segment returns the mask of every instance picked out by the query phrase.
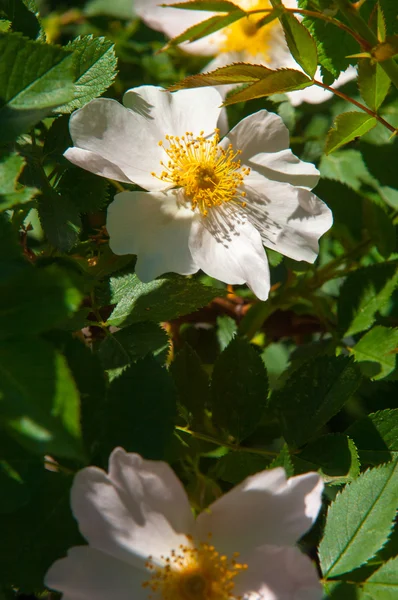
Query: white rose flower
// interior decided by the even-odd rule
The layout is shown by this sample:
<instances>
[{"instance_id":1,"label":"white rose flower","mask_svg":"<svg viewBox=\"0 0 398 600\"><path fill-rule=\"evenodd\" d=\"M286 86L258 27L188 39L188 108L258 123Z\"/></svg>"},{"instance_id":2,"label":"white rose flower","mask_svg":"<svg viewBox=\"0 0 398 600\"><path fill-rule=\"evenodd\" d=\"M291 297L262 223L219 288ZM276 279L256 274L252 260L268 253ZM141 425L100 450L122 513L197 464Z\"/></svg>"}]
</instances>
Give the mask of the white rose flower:
<instances>
[{"instance_id":1,"label":"white rose flower","mask_svg":"<svg viewBox=\"0 0 398 600\"><path fill-rule=\"evenodd\" d=\"M195 519L192 513L186 493L171 468L164 462L146 460L117 447L110 456L109 473L95 467L85 468L76 475L71 492L72 510L89 545L71 548L67 557L55 562L46 574L45 585L62 593L65 600L321 600L322 592L315 568L309 559L293 545L313 525L321 505L322 481L315 472L286 479L283 468L263 471L247 479L215 502Z\"/></svg>"},{"instance_id":2,"label":"white rose flower","mask_svg":"<svg viewBox=\"0 0 398 600\"><path fill-rule=\"evenodd\" d=\"M183 90L172 94L158 87L143 86L125 92L123 106L111 99L96 99L74 113L70 120L70 132L75 146L66 151L65 156L73 163L96 174L123 182L136 183L147 191L125 191L116 195L108 210L107 225L111 248L115 254L137 254L136 273L142 281L147 282L166 272L175 272L185 275L192 274L201 269L207 274L228 284L247 284L261 300L267 299L270 287L269 268L263 244L293 259L314 262L317 256L319 237L332 226L332 217L330 209L310 191L318 181L319 173L313 165L300 160L288 149L289 133L280 117L264 110L245 118L221 141L217 124L220 113L221 98L216 89Z\"/></svg>"},{"instance_id":3,"label":"white rose flower","mask_svg":"<svg viewBox=\"0 0 398 600\"><path fill-rule=\"evenodd\" d=\"M186 51L195 54L216 57L206 66L206 72L236 62L244 62L263 65L271 69L290 68L302 70L293 58L288 48L282 28L277 19L259 29L256 28L256 23L267 15L261 13L238 21L212 34L192 43L184 43L180 46ZM176 0L134 0L134 11L147 25L171 38L178 36L190 27L213 16L218 13L162 7L161 4L174 4ZM304 102L315 104L321 103L332 97L334 93L316 86L286 93L294 107ZM234 4L245 10L256 10L273 8L269 0L234 0ZM356 68L350 66L334 82L333 87L338 88L357 76ZM283 4L288 8L297 8L297 0L283 0ZM233 86L220 86L220 92L225 95ZM322 80L320 67L314 77Z\"/></svg>"}]
</instances>

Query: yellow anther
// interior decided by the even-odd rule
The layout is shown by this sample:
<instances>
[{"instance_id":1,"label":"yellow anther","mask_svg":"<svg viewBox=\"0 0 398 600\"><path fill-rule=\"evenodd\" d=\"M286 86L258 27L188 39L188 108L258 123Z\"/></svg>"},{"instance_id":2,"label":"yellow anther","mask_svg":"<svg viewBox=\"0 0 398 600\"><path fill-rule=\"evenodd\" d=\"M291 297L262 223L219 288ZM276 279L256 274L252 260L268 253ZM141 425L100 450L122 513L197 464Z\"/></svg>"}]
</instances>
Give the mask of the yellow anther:
<instances>
[{"instance_id":1,"label":"yellow anther","mask_svg":"<svg viewBox=\"0 0 398 600\"><path fill-rule=\"evenodd\" d=\"M267 13L258 13L241 19L222 30L224 37L221 47L222 52L240 52L244 51L253 57L260 56L265 60L270 60L270 51L273 44L273 39L277 30L280 26L277 19L259 28L258 25ZM239 0L234 2L243 9L249 11L273 8L269 0Z\"/></svg>"},{"instance_id":2,"label":"yellow anther","mask_svg":"<svg viewBox=\"0 0 398 600\"><path fill-rule=\"evenodd\" d=\"M231 201L242 206L242 199L246 194L241 189L245 177L251 172L247 167L242 168L240 160L235 160L242 151L233 149L231 143L225 150L219 147L219 130L215 129L213 137L206 140L203 130L196 139L189 131L182 137L166 135L167 147L163 145L164 150L170 159L166 166L162 160L161 165L164 169L158 177L161 180L170 184L174 187L183 188L187 202L191 204L193 210L198 209L204 217L208 214L207 210Z\"/></svg>"},{"instance_id":3,"label":"yellow anther","mask_svg":"<svg viewBox=\"0 0 398 600\"><path fill-rule=\"evenodd\" d=\"M220 554L213 546L206 543L194 544L191 536L187 537L187 545L180 545L178 553L172 550L165 566L152 566L150 578L141 585L155 593L157 598L164 600L238 600L238 596L234 596L235 579L243 570L247 569L247 565L237 563L235 559L230 559L225 555Z\"/></svg>"}]
</instances>

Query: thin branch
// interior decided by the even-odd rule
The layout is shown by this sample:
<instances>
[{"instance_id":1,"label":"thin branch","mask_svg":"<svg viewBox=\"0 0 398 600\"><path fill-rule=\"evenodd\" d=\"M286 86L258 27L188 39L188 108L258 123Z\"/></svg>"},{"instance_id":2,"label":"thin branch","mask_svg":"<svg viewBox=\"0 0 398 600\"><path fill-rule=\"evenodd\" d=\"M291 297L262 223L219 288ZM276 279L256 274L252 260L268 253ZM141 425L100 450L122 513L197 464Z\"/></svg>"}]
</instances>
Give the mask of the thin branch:
<instances>
[{"instance_id":1,"label":"thin branch","mask_svg":"<svg viewBox=\"0 0 398 600\"><path fill-rule=\"evenodd\" d=\"M183 432L197 439L216 445L225 447L230 449L234 451L238 451L267 456L273 458L278 456L278 452L257 448L246 447L242 446L216 439L211 436L197 432L191 430L180 426L175 426L175 430Z\"/></svg>"},{"instance_id":2,"label":"thin branch","mask_svg":"<svg viewBox=\"0 0 398 600\"><path fill-rule=\"evenodd\" d=\"M387 128L395 135L397 134L397 129L386 121L378 114L367 107L344 93L317 80L313 79L313 84L323 88L329 91L354 105L360 109L376 119Z\"/></svg>"}]
</instances>

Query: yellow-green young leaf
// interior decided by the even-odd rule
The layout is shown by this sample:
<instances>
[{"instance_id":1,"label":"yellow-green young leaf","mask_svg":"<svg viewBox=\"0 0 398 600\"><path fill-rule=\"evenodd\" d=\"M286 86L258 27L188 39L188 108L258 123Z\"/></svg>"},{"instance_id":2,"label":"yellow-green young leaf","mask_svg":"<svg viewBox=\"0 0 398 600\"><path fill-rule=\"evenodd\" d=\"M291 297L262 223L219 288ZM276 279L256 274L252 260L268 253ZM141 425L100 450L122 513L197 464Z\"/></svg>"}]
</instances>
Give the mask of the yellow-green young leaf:
<instances>
[{"instance_id":1,"label":"yellow-green young leaf","mask_svg":"<svg viewBox=\"0 0 398 600\"><path fill-rule=\"evenodd\" d=\"M229 25L245 16L244 11L235 11L226 15L215 15L206 20L192 26L182 33L169 41L165 48L166 49L172 45L177 45L187 41L192 42L209 35Z\"/></svg>"},{"instance_id":2,"label":"yellow-green young leaf","mask_svg":"<svg viewBox=\"0 0 398 600\"><path fill-rule=\"evenodd\" d=\"M391 58L398 54L398 36L396 33L395 35L387 36L385 40L377 45L371 49L371 53L373 58L375 62L381 62Z\"/></svg>"},{"instance_id":3,"label":"yellow-green young leaf","mask_svg":"<svg viewBox=\"0 0 398 600\"><path fill-rule=\"evenodd\" d=\"M325 151L328 154L366 133L377 124L377 120L366 113L352 111L338 115L334 122L334 126L330 129L326 140Z\"/></svg>"},{"instance_id":4,"label":"yellow-green young leaf","mask_svg":"<svg viewBox=\"0 0 398 600\"><path fill-rule=\"evenodd\" d=\"M272 71L264 66L247 63L233 63L233 64L218 68L211 72L190 76L175 84L169 87L169 91L175 91L180 89L184 89L211 86L227 84L253 83L258 81Z\"/></svg>"},{"instance_id":5,"label":"yellow-green young leaf","mask_svg":"<svg viewBox=\"0 0 398 600\"><path fill-rule=\"evenodd\" d=\"M363 336L353 349L356 362L360 363L361 370L364 375L376 380L384 378L388 375L395 369L398 346L398 328L391 329L381 326L376 326Z\"/></svg>"},{"instance_id":6,"label":"yellow-green young leaf","mask_svg":"<svg viewBox=\"0 0 398 600\"><path fill-rule=\"evenodd\" d=\"M367 579L363 584L359 593L358 600L394 600L397 598L398 590L398 557L394 557L384 564Z\"/></svg>"},{"instance_id":7,"label":"yellow-green young leaf","mask_svg":"<svg viewBox=\"0 0 398 600\"><path fill-rule=\"evenodd\" d=\"M382 7L381 8L380 2L378 2L377 7L377 35L378 39L380 42L384 42L386 38L387 31L386 30L386 23L385 18Z\"/></svg>"},{"instance_id":8,"label":"yellow-green young leaf","mask_svg":"<svg viewBox=\"0 0 398 600\"><path fill-rule=\"evenodd\" d=\"M346 486L329 508L323 537L319 549L319 554L322 572L325 578L333 578L347 573L369 561L386 542L391 531L396 510L396 502L398 495L398 462L394 461L378 468L368 470L352 483Z\"/></svg>"},{"instance_id":9,"label":"yellow-green young leaf","mask_svg":"<svg viewBox=\"0 0 398 600\"><path fill-rule=\"evenodd\" d=\"M208 11L213 12L220 12L229 13L234 11L238 11L242 13L246 13L241 8L232 2L225 0L216 1L208 0L197 0L199 1L192 0L192 1L169 4L161 4L161 6L192 10Z\"/></svg>"},{"instance_id":10,"label":"yellow-green young leaf","mask_svg":"<svg viewBox=\"0 0 398 600\"><path fill-rule=\"evenodd\" d=\"M18 179L26 163L22 157L15 153L0 157L0 212L13 208L13 207L30 201L34 196L37 191L35 188L25 187L18 183Z\"/></svg>"},{"instance_id":11,"label":"yellow-green young leaf","mask_svg":"<svg viewBox=\"0 0 398 600\"><path fill-rule=\"evenodd\" d=\"M280 69L274 71L267 69L268 73L259 81L242 90L231 93L224 102L225 106L240 102L246 101L279 93L283 93L304 88L312 85L312 81L302 72L292 69Z\"/></svg>"},{"instance_id":12,"label":"yellow-green young leaf","mask_svg":"<svg viewBox=\"0 0 398 600\"><path fill-rule=\"evenodd\" d=\"M359 60L358 65L358 85L362 97L371 110L377 111L383 102L388 92L390 85L390 79L379 65L365 58Z\"/></svg>"},{"instance_id":13,"label":"yellow-green young leaf","mask_svg":"<svg viewBox=\"0 0 398 600\"><path fill-rule=\"evenodd\" d=\"M310 77L314 77L317 67L317 61L318 59L316 45L311 35L304 25L298 21L298 19L291 14L286 13L281 15L280 19L289 49L294 59Z\"/></svg>"}]
</instances>

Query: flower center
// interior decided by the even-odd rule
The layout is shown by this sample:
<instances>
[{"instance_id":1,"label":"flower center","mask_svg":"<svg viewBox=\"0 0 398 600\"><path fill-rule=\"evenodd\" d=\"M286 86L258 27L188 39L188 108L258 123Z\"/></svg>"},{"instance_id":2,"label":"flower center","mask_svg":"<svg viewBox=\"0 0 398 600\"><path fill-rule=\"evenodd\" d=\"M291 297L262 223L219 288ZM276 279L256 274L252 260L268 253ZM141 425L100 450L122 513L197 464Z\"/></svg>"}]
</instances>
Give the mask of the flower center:
<instances>
[{"instance_id":1,"label":"flower center","mask_svg":"<svg viewBox=\"0 0 398 600\"><path fill-rule=\"evenodd\" d=\"M247 569L247 565L238 563L236 554L230 559L225 555L218 553L210 543L200 543L196 546L192 546L192 538L187 536L189 544L179 546L178 551L172 551L169 557L163 558L165 565L160 567L153 564L150 558L146 566L152 574L149 580L142 584L144 588L148 588L150 599L153 591L155 596L164 600L238 600L238 597L233 595L235 584L234 580L243 570Z\"/></svg>"},{"instance_id":2,"label":"flower center","mask_svg":"<svg viewBox=\"0 0 398 600\"><path fill-rule=\"evenodd\" d=\"M267 62L270 58L269 53L272 43L275 31L279 24L277 19L259 28L258 27L259 23L268 13L261 13L243 18L222 30L225 38L221 45L221 50L225 52L240 52L244 51L252 56L260 56ZM239 0L236 4L245 10L252 10L268 8L272 8L271 3L267 0Z\"/></svg>"},{"instance_id":3,"label":"flower center","mask_svg":"<svg viewBox=\"0 0 398 600\"><path fill-rule=\"evenodd\" d=\"M240 166L241 162L237 158L241 151L235 151L230 144L226 150L218 146L220 138L218 128L211 139L205 139L203 130L198 137L194 137L191 131L180 137L166 135L167 146L162 140L158 143L164 149L169 159L167 163L160 161L163 170L159 176L155 173L151 174L165 182L169 182L174 187L184 188L185 198L191 203L192 210L199 209L203 216L207 215L209 209L233 201L245 207L244 198L247 194L239 189L243 182L245 176L249 174L250 168Z\"/></svg>"}]
</instances>

